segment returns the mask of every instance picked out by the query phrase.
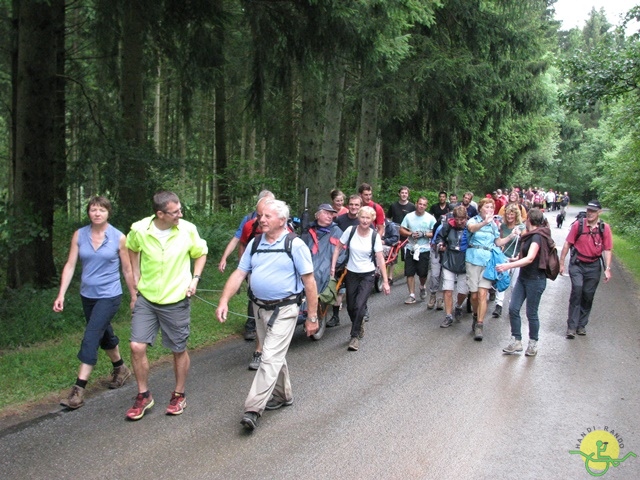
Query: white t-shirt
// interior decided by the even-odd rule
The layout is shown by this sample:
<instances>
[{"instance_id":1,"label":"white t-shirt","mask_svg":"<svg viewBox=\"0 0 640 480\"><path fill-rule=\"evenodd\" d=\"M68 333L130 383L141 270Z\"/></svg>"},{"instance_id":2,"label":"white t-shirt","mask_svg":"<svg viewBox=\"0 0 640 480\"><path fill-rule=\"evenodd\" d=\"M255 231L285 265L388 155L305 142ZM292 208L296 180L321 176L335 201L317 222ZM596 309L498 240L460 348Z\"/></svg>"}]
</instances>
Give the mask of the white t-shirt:
<instances>
[{"instance_id":1,"label":"white t-shirt","mask_svg":"<svg viewBox=\"0 0 640 480\"><path fill-rule=\"evenodd\" d=\"M347 270L356 273L363 273L372 272L376 269L371 258L371 252L372 242L371 237L373 230L369 229L367 237L361 237L357 231L353 236L349 245L349 259L347 265ZM345 245L348 243L350 234L352 229L358 227L348 227L343 233L339 241ZM379 235L376 235L374 246L374 252L382 252L382 243Z\"/></svg>"}]
</instances>

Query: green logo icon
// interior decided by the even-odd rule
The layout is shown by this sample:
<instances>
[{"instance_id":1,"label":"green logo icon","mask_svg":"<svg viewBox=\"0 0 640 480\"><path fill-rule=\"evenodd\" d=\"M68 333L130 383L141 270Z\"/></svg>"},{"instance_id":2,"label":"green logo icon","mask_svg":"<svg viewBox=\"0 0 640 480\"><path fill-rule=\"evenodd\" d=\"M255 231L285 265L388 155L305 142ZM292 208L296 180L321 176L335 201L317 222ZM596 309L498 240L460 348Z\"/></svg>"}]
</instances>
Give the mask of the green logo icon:
<instances>
[{"instance_id":1,"label":"green logo icon","mask_svg":"<svg viewBox=\"0 0 640 480\"><path fill-rule=\"evenodd\" d=\"M603 476L611 466L617 467L630 457L638 457L634 452L628 452L623 458L619 458L621 443L619 443L620 436L605 430L593 430L583 436L579 446L579 450L570 450L569 453L581 455L588 473L593 476Z\"/></svg>"}]
</instances>

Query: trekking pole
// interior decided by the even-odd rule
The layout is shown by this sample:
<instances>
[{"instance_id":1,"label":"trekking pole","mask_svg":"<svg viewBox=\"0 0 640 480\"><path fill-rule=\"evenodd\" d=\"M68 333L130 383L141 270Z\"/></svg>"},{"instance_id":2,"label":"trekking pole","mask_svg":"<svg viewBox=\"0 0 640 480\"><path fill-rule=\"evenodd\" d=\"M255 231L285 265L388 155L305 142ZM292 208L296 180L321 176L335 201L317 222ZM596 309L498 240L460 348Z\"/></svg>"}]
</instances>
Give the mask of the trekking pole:
<instances>
[{"instance_id":1,"label":"trekking pole","mask_svg":"<svg viewBox=\"0 0 640 480\"><path fill-rule=\"evenodd\" d=\"M307 233L310 225L308 207L308 188L305 188L304 201L304 209L301 220L301 234Z\"/></svg>"}]
</instances>

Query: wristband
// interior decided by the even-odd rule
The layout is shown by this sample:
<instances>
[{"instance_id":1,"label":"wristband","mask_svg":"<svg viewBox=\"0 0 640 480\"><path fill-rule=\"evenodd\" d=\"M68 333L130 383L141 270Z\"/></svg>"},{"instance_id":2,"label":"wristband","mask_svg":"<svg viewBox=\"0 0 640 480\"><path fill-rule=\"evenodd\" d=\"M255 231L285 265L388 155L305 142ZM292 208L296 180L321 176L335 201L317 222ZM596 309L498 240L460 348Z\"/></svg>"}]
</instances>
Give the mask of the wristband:
<instances>
[{"instance_id":1,"label":"wristband","mask_svg":"<svg viewBox=\"0 0 640 480\"><path fill-rule=\"evenodd\" d=\"M201 276L199 275L195 275L194 274L193 279L196 279L200 280L201 278Z\"/></svg>"}]
</instances>

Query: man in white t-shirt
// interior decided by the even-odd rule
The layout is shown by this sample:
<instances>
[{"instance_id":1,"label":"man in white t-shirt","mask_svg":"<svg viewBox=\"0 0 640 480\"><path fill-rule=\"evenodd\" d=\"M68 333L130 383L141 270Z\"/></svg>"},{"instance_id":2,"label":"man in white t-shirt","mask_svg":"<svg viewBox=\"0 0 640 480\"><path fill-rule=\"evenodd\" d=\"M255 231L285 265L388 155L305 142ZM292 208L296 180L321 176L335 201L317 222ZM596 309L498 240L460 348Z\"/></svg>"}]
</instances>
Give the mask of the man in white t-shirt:
<instances>
[{"instance_id":1,"label":"man in white t-shirt","mask_svg":"<svg viewBox=\"0 0 640 480\"><path fill-rule=\"evenodd\" d=\"M420 296L423 301L426 297L426 282L428 274L430 255L430 239L433 234L433 228L436 223L436 219L430 214L426 212L428 202L425 197L420 197L416 203L416 210L406 215L402 222L400 230L400 234L409 238L407 245L407 251L405 257L405 275L409 292L409 297L405 300L405 304L416 304L415 287L415 275L418 275L420 283Z\"/></svg>"}]
</instances>

